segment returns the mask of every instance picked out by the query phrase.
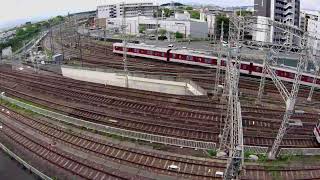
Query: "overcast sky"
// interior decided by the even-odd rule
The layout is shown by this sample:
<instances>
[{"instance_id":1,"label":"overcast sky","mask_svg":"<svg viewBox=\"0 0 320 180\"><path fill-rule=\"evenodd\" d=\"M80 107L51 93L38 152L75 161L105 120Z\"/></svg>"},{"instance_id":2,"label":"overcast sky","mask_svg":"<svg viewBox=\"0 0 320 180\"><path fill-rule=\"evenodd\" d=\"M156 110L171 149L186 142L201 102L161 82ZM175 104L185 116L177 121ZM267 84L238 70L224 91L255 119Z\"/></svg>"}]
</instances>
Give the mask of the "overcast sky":
<instances>
[{"instance_id":1,"label":"overcast sky","mask_svg":"<svg viewBox=\"0 0 320 180\"><path fill-rule=\"evenodd\" d=\"M98 4L102 4L108 2L108 3L119 2L123 2L123 0L4 0L0 0L0 27L9 22L20 19L26 20L32 18L32 19L41 17L41 18L53 16L61 14L67 14L68 11L72 12L76 12L90 10L94 10ZM253 0L177 0L177 2L190 3L197 2L195 3L213 4L223 6L227 6L248 5L253 4ZM302 8L305 9L313 9L320 10L320 0L301 0ZM126 2L132 2L143 1L145 2L149 0L124 0ZM159 3L167 2L166 0L150 0Z\"/></svg>"}]
</instances>

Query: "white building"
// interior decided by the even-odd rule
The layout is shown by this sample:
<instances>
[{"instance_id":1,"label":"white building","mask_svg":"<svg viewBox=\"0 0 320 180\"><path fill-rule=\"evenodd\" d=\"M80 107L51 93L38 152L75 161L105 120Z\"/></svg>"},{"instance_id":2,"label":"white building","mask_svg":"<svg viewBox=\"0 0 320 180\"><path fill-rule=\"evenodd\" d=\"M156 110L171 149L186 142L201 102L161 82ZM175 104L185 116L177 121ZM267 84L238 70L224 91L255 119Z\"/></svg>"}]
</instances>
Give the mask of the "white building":
<instances>
[{"instance_id":1,"label":"white building","mask_svg":"<svg viewBox=\"0 0 320 180\"><path fill-rule=\"evenodd\" d=\"M317 21L320 20L320 11L308 10L302 10L300 13L300 28L306 31L308 30L308 23L309 19Z\"/></svg>"},{"instance_id":2,"label":"white building","mask_svg":"<svg viewBox=\"0 0 320 180\"><path fill-rule=\"evenodd\" d=\"M208 34L212 36L216 35L215 34L216 24L216 15L214 14L209 14L205 17L207 17L208 30Z\"/></svg>"},{"instance_id":3,"label":"white building","mask_svg":"<svg viewBox=\"0 0 320 180\"><path fill-rule=\"evenodd\" d=\"M8 31L0 33L0 42L4 42L12 38L16 35L16 30L11 30L13 31Z\"/></svg>"},{"instance_id":4,"label":"white building","mask_svg":"<svg viewBox=\"0 0 320 180\"><path fill-rule=\"evenodd\" d=\"M4 49L2 49L2 57L7 58L11 58L12 56L12 49L10 45L9 47L8 47Z\"/></svg>"},{"instance_id":5,"label":"white building","mask_svg":"<svg viewBox=\"0 0 320 180\"><path fill-rule=\"evenodd\" d=\"M102 5L97 7L97 17L98 19L103 18L118 18L123 16L123 12L125 12L125 16L128 17L133 17L138 15L147 16L153 16L154 13L158 7L159 6L152 4L154 3L125 3L127 4L122 3L118 3L116 4Z\"/></svg>"},{"instance_id":6,"label":"white building","mask_svg":"<svg viewBox=\"0 0 320 180\"><path fill-rule=\"evenodd\" d=\"M300 27L300 0L254 0L254 15L257 16L261 16L269 18L274 21L276 21L292 26ZM271 33L272 43L277 43L282 44L288 41L289 34L285 32L284 31L274 27L271 27ZM292 42L287 42L290 43L296 44L297 42L296 38L293 38Z\"/></svg>"},{"instance_id":7,"label":"white building","mask_svg":"<svg viewBox=\"0 0 320 180\"><path fill-rule=\"evenodd\" d=\"M313 54L314 53L320 54L320 22L319 20L315 20L309 19L308 21L307 30L311 38L308 39L308 45L312 47L314 50Z\"/></svg>"},{"instance_id":8,"label":"white building","mask_svg":"<svg viewBox=\"0 0 320 180\"><path fill-rule=\"evenodd\" d=\"M188 15L182 16L178 15L178 19L174 18L162 19L158 19L151 17L139 16L126 18L126 33L128 34L135 35L139 34L139 27L144 27L146 32L155 31L157 28L158 23L158 30L164 29L168 32L174 33L178 32L182 33L185 37L200 38L206 38L208 35L208 31L207 22L201 22L195 21L188 19ZM119 32L122 24L122 18L111 18L107 20L107 29L119 29Z\"/></svg>"},{"instance_id":9,"label":"white building","mask_svg":"<svg viewBox=\"0 0 320 180\"><path fill-rule=\"evenodd\" d=\"M180 12L175 13L175 14L174 18L178 20L190 20L191 18L190 13L189 13L186 11L182 12L184 13L178 13Z\"/></svg>"},{"instance_id":10,"label":"white building","mask_svg":"<svg viewBox=\"0 0 320 180\"><path fill-rule=\"evenodd\" d=\"M272 29L271 26L268 25L268 22L269 18L267 17L261 16L257 16L257 23L255 25L255 29L257 30L252 32L252 37L254 41L267 42L273 43L272 42L273 40L271 30Z\"/></svg>"}]
</instances>

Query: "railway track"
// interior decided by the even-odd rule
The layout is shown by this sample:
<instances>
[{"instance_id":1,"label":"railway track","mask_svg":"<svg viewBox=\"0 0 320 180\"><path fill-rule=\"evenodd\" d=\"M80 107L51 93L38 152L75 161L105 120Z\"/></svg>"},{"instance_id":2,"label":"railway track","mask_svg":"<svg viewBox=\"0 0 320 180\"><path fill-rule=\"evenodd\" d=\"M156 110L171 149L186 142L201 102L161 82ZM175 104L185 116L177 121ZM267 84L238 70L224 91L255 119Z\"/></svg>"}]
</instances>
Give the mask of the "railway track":
<instances>
[{"instance_id":1,"label":"railway track","mask_svg":"<svg viewBox=\"0 0 320 180\"><path fill-rule=\"evenodd\" d=\"M204 97L194 97L178 96L127 89L109 86L103 87L92 83L82 82L54 76L39 77L38 75L13 72L0 72L2 89L10 96L28 100L62 113L90 121L126 129L137 130L144 132L198 140L219 142L218 136L221 130L221 121L224 117L225 107L223 103L215 102ZM63 169L83 179L150 179L143 176L126 172L108 167L73 154L65 149L71 148L84 155L96 156L109 162L113 162L134 167L157 174L178 177L185 179L212 179L217 171L224 171L225 163L210 161L204 161L152 153L115 144L111 144L82 134L77 134L55 125L30 117L24 116L1 106L2 110L1 114L10 120L0 120L3 126L0 137L9 139L21 148L25 149L58 168ZM271 146L281 122L284 110L267 107L257 107L243 102L242 109L245 145ZM196 68L191 66L171 65L161 62L151 62L137 58L133 58L129 67L133 71L140 71L148 73L169 74L175 76L189 77L208 89L212 89L214 71L204 68ZM290 179L320 179L320 166L316 165L303 167L293 166L279 168L265 165L245 165L240 179L273 179L275 173L279 178ZM295 127L288 130L281 147L301 147L306 148L319 147L311 131L319 119L319 114L306 112L294 114L292 119L301 119L304 127ZM112 54L112 49L98 45L93 46L86 41L82 47L89 52L83 55L86 64L94 66L101 65L119 69L123 67L122 60ZM240 89L254 91L259 86L259 82L250 78L241 78ZM277 91L270 82L266 86L267 97L277 103L282 99L276 96ZM299 96L303 98L307 96L308 88L303 86ZM75 54L77 49L70 48L66 51L70 57ZM178 165L178 170L167 169L172 164ZM315 101L320 101L320 95L317 91L314 97ZM291 87L290 83L285 83L287 87ZM166 71L161 70L164 66Z\"/></svg>"},{"instance_id":2,"label":"railway track","mask_svg":"<svg viewBox=\"0 0 320 180\"><path fill-rule=\"evenodd\" d=\"M214 89L213 88L215 74L215 70L210 69L202 67L185 65L183 64L169 63L153 60L148 60L141 58L134 57L136 58L129 58L128 63L129 70L133 72L139 72L163 75L175 76L180 77L192 79L204 88L210 90ZM108 67L119 69L123 69L123 62L121 58L113 54L112 47L107 47L107 52L105 46L101 45L93 45L89 42L83 43L83 48L90 49L90 52L95 52L87 54L85 52L83 55L83 60L86 64L84 65L91 67L103 66ZM241 76L241 79L239 85L240 88L243 93L247 93L246 90L254 91L257 92L257 88L259 88L260 79L253 78ZM278 95L278 91L273 84L273 82L266 81L265 92L267 93L265 99L273 99L282 104L283 104L282 99ZM310 87L301 85L299 96L306 99L309 93ZM316 91L314 96L316 101L320 101L320 93ZM288 89L291 89L291 83L284 82Z\"/></svg>"},{"instance_id":3,"label":"railway track","mask_svg":"<svg viewBox=\"0 0 320 180\"><path fill-rule=\"evenodd\" d=\"M128 148L115 144L111 144L85 135L72 132L60 127L41 120L35 119L18 114L11 110L1 106L2 112L11 112L2 115L10 119L10 121L1 120L3 128L0 134L19 144L33 153L58 167L77 175L82 178L87 179L119 179L147 179L149 178L122 172L102 167L101 164L95 164L86 160L82 160L78 157L75 157L58 148L62 145L67 146L89 154L95 155L108 161L113 161L136 167L142 166L144 170L168 175L178 177L182 177L185 179L213 179L216 171L223 171L225 164L221 163L186 159L177 157L145 152L137 149ZM320 177L319 171L320 166L292 167L285 167L281 168L256 164L258 165L246 165L239 179L271 179L275 178L275 173L278 178L293 179L304 178L311 179ZM168 170L167 166L171 164L176 164L181 169L177 170ZM39 140L39 135L52 140L53 144ZM36 138L26 132L28 129L33 131ZM25 127L20 130L19 127Z\"/></svg>"},{"instance_id":4,"label":"railway track","mask_svg":"<svg viewBox=\"0 0 320 180\"><path fill-rule=\"evenodd\" d=\"M65 88L55 84L63 80L54 80L55 85L52 85L48 79L45 84L38 81L29 80L24 78L18 79L19 75L13 76L2 74L8 81L23 82L18 85L30 88L31 92L35 93L37 91L51 96L42 97L42 99L40 94L33 95L22 93L17 90L6 88L8 94L39 103L46 106L51 107L55 104L55 109L71 115L91 121L127 129L144 131L152 134L169 135L173 137L184 138L189 138L202 141L211 141L218 142L218 136L221 130L220 113L224 109L216 108L211 108L211 111L191 111L185 108L181 109L169 108L171 111L155 109L153 113L150 104L141 107L139 102L131 101L134 104L120 105L125 103L116 103L111 107L104 104L112 104L109 100L104 100L104 96L100 96L85 92L79 91L72 91L73 87ZM245 142L249 145L253 145L270 146L272 143L280 123L282 116L281 112L278 111L255 109L260 111L251 114L253 107L244 107L244 112L243 120L245 135ZM300 117L304 118L304 128L299 128L299 133L294 132L298 129L290 130L288 136L285 140L283 146L286 147L317 147L312 134L312 129L316 122L317 115L307 114L302 115L295 115L297 119ZM122 99L113 99L113 102L120 101L128 102L129 94L125 101ZM66 99L58 103L53 100L62 98ZM74 104L68 102L62 103L70 100L75 101L80 103ZM114 112L120 110L120 115ZM163 108L163 105L155 107ZM265 114L261 119L261 113ZM103 98L98 101L98 97ZM211 130L216 129L216 131Z\"/></svg>"},{"instance_id":5,"label":"railway track","mask_svg":"<svg viewBox=\"0 0 320 180\"><path fill-rule=\"evenodd\" d=\"M95 139L91 137L81 134L77 134L43 121L35 119L32 119L16 113L10 110L10 115L6 114L6 116L22 127L25 127L39 134L45 138L51 139L53 143L64 145L81 151L90 154L97 156L106 160L107 161L111 161L122 164L127 165L152 172L164 174L176 177L183 177L187 179L210 179L215 176L215 171L221 171L225 168L225 163L219 163L211 161L203 161L191 159L152 153L136 149L128 148L115 144L107 143L102 140ZM16 130L14 124L10 124L6 122L2 121L5 126L5 133L9 128L9 131L19 134L19 130ZM178 165L179 170L172 170L168 169L168 166L173 164ZM107 173L96 169L99 172L94 172L94 174L105 174ZM122 177L119 178L127 179L126 176ZM60 149L57 145L55 149ZM27 137L31 140L30 136ZM4 110L8 112L8 109ZM90 180L93 177L89 177ZM129 179L135 179L134 177Z\"/></svg>"},{"instance_id":6,"label":"railway track","mask_svg":"<svg viewBox=\"0 0 320 180\"><path fill-rule=\"evenodd\" d=\"M72 154L61 151L51 145L51 144L34 137L23 134L21 130L17 128L12 125L3 123L3 128L1 132L1 135L20 145L20 147L26 149L33 154L43 159L49 163L54 165L56 168L60 168L73 174L82 179L129 179L126 173L121 174L117 170L104 168L93 163L79 158L72 155ZM140 179L139 176L135 178Z\"/></svg>"}]
</instances>

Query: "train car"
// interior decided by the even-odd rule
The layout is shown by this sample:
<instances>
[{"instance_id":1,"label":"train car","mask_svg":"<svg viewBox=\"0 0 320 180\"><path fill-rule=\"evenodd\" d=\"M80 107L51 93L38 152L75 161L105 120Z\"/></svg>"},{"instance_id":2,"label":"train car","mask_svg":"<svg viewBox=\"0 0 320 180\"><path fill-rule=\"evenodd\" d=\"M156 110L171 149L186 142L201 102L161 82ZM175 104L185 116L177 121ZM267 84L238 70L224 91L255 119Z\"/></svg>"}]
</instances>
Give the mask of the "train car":
<instances>
[{"instance_id":1,"label":"train car","mask_svg":"<svg viewBox=\"0 0 320 180\"><path fill-rule=\"evenodd\" d=\"M320 124L319 122L315 128L314 128L313 132L315 136L318 143L320 143Z\"/></svg>"},{"instance_id":2,"label":"train car","mask_svg":"<svg viewBox=\"0 0 320 180\"><path fill-rule=\"evenodd\" d=\"M171 48L163 48L152 45L139 44L135 44L127 43L127 55L165 61L179 63L201 66L207 67L216 68L218 59L219 58L208 53L200 51L189 50L183 49L179 50ZM262 76L263 65L261 64L245 61L241 61L240 73L245 74L256 76ZM295 68L281 67L273 67L274 71L281 80L289 82L293 82L295 78L296 70ZM308 73L303 73L301 79L301 84L312 86L314 78L317 78L316 82L316 86L320 88L320 78ZM113 43L113 52L119 54L123 54L123 43ZM226 65L226 60L222 58L221 63L221 68L224 69ZM265 76L270 78L270 75Z\"/></svg>"}]
</instances>

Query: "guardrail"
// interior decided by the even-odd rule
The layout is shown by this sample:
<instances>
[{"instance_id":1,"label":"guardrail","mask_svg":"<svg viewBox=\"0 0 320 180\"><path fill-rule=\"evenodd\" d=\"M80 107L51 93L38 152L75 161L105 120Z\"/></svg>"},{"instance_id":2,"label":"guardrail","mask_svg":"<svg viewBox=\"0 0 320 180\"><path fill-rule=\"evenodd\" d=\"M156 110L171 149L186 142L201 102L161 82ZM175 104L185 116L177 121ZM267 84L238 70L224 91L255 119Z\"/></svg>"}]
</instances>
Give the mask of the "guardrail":
<instances>
[{"instance_id":1,"label":"guardrail","mask_svg":"<svg viewBox=\"0 0 320 180\"><path fill-rule=\"evenodd\" d=\"M267 154L268 150L268 147L254 146L244 146L244 151L246 152L250 152L254 154Z\"/></svg>"},{"instance_id":2,"label":"guardrail","mask_svg":"<svg viewBox=\"0 0 320 180\"><path fill-rule=\"evenodd\" d=\"M11 151L4 145L1 142L0 144L0 148L10 156L20 163L21 164L27 169L34 173L35 174L39 177L44 180L51 180L53 179L49 177L38 170L32 166L30 165L22 159L17 155Z\"/></svg>"},{"instance_id":3,"label":"guardrail","mask_svg":"<svg viewBox=\"0 0 320 180\"><path fill-rule=\"evenodd\" d=\"M11 103L20 107L34 112L42 115L56 120L91 129L110 134L118 135L118 136L140 140L151 142L182 147L198 149L216 149L216 143L212 142L197 141L193 140L177 138L158 135L139 132L135 131L127 130L100 124L95 123L72 117L51 111L34 106L17 100L6 96L3 94L1 94L1 98Z\"/></svg>"},{"instance_id":4,"label":"guardrail","mask_svg":"<svg viewBox=\"0 0 320 180\"><path fill-rule=\"evenodd\" d=\"M281 148L279 152L279 155L300 155L309 156L320 155L320 148Z\"/></svg>"}]
</instances>

